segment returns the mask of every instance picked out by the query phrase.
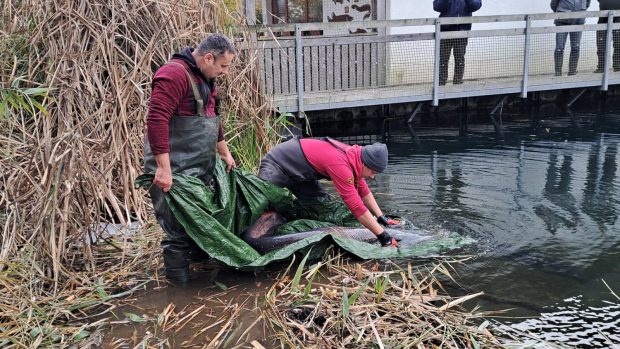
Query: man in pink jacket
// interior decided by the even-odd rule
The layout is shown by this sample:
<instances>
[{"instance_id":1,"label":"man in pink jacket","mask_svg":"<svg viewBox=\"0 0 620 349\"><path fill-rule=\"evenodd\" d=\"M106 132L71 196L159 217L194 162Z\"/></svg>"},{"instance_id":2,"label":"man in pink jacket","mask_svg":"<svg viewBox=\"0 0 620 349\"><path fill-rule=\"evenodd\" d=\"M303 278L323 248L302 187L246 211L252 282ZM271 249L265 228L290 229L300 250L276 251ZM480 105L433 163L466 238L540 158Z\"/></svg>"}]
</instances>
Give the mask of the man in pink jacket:
<instances>
[{"instance_id":1,"label":"man in pink jacket","mask_svg":"<svg viewBox=\"0 0 620 349\"><path fill-rule=\"evenodd\" d=\"M377 143L362 147L358 145L348 145L329 138L319 139L310 138L300 139L295 138L280 144L271 150L261 161L259 172L259 177L278 186L287 188L292 191L295 196L301 199L321 197L327 195L318 181L322 179L328 179L332 181L338 193L352 213L361 224L375 234L383 246L397 246L397 242L385 231L383 227L395 223L384 216L375 199L369 189L365 179L372 178L378 173L383 172L387 166L388 152L385 144Z\"/></svg>"}]
</instances>

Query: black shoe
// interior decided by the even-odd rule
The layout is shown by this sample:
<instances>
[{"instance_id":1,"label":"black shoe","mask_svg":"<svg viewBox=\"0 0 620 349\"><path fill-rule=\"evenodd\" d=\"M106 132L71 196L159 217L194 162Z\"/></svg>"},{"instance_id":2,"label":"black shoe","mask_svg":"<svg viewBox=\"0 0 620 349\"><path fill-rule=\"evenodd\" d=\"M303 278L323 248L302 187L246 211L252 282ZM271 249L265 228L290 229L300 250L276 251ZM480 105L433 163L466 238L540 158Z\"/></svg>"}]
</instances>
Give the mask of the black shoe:
<instances>
[{"instance_id":1,"label":"black shoe","mask_svg":"<svg viewBox=\"0 0 620 349\"><path fill-rule=\"evenodd\" d=\"M603 68L598 68L592 73L603 73Z\"/></svg>"},{"instance_id":2,"label":"black shoe","mask_svg":"<svg viewBox=\"0 0 620 349\"><path fill-rule=\"evenodd\" d=\"M166 278L172 283L179 285L187 284L190 280L188 251L174 246L163 246L163 254Z\"/></svg>"},{"instance_id":3,"label":"black shoe","mask_svg":"<svg viewBox=\"0 0 620 349\"><path fill-rule=\"evenodd\" d=\"M458 85L463 84L463 80L454 80L453 83L454 85Z\"/></svg>"},{"instance_id":4,"label":"black shoe","mask_svg":"<svg viewBox=\"0 0 620 349\"><path fill-rule=\"evenodd\" d=\"M199 247L197 246L193 248L189 251L189 253L188 258L190 263L199 263L208 261L211 257L203 250Z\"/></svg>"},{"instance_id":5,"label":"black shoe","mask_svg":"<svg viewBox=\"0 0 620 349\"><path fill-rule=\"evenodd\" d=\"M577 72L575 71L569 71L568 74L570 76L576 75Z\"/></svg>"}]
</instances>

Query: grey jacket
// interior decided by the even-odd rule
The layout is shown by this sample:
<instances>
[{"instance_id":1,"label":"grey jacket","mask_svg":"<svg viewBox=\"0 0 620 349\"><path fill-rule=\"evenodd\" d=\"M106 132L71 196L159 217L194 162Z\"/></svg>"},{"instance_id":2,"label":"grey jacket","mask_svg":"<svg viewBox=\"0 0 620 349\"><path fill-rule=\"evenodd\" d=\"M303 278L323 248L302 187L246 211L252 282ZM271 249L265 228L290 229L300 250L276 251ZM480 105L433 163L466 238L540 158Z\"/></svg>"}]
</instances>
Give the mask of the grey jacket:
<instances>
[{"instance_id":1,"label":"grey jacket","mask_svg":"<svg viewBox=\"0 0 620 349\"><path fill-rule=\"evenodd\" d=\"M620 0L599 0L600 10L611 10L620 9Z\"/></svg>"},{"instance_id":2,"label":"grey jacket","mask_svg":"<svg viewBox=\"0 0 620 349\"><path fill-rule=\"evenodd\" d=\"M590 5L591 0L551 0L550 6L553 12L566 12L585 11ZM556 19L554 23L557 25L576 25L585 23L585 18L579 18L577 19Z\"/></svg>"}]
</instances>

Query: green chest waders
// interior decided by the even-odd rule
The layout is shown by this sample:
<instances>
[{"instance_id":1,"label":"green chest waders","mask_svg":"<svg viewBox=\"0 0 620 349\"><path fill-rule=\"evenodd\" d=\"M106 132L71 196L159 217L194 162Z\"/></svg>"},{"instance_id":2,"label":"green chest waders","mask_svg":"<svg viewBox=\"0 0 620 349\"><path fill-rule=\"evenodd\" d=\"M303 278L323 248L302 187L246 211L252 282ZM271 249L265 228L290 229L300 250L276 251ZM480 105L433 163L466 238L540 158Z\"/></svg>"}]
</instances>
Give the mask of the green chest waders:
<instances>
[{"instance_id":1,"label":"green chest waders","mask_svg":"<svg viewBox=\"0 0 620 349\"><path fill-rule=\"evenodd\" d=\"M198 115L190 116L183 116L173 115L169 124L169 154L172 173L179 173L200 178L206 185L211 181L215 167L219 117L206 117L204 113L204 104L197 86L190 73L181 64L170 62L182 67L186 72L191 83ZM189 279L189 261L193 254L199 253L197 246L174 217L166 202L163 191L154 184L149 191L158 223L166 233L166 237L162 242L164 261L166 276L170 281L177 283L186 283ZM157 165L149 143L145 138L144 169L146 173L155 172Z\"/></svg>"}]
</instances>

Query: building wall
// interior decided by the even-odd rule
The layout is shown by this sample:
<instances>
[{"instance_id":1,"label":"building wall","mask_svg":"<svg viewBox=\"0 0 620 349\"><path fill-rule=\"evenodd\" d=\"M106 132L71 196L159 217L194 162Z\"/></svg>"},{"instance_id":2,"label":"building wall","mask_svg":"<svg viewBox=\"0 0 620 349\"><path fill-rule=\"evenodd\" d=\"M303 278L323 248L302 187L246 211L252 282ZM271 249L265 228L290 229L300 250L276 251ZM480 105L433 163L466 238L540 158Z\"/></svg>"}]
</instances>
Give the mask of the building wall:
<instances>
[{"instance_id":1,"label":"building wall","mask_svg":"<svg viewBox=\"0 0 620 349\"><path fill-rule=\"evenodd\" d=\"M524 40L523 36L497 38L485 37L470 39L467 46L465 80L473 80L490 76L517 76L522 72ZM394 43L388 46L387 85L427 83L433 79L433 43L429 41ZM550 13L550 0L522 0L509 2L505 0L482 0L482 8L473 16L485 16L519 14ZM553 73L553 54L556 38L555 33L532 35L529 74L534 75ZM433 0L387 0L386 6L389 19L430 18L438 17L438 13L433 10ZM584 32L581 41L581 56L579 62L578 71L595 71L597 62L596 53L596 32ZM513 22L509 23L474 23L471 30L479 30L513 28L523 28L526 22ZM398 34L424 32L434 32L434 26L391 28L390 34ZM565 48L564 73L568 67L568 57L571 43L567 40ZM553 20L531 22L536 27L553 26ZM593 0L588 11L599 11L598 1ZM449 81L453 71L453 60L450 59ZM596 24L597 18L589 18L586 24Z\"/></svg>"},{"instance_id":2,"label":"building wall","mask_svg":"<svg viewBox=\"0 0 620 349\"><path fill-rule=\"evenodd\" d=\"M325 0L323 3L323 22L345 22L349 21L362 22L368 20L377 20L377 10L373 0ZM375 30L365 28L361 24L360 28L353 29L344 29L327 31L323 34L327 35L363 34L372 32Z\"/></svg>"},{"instance_id":3,"label":"building wall","mask_svg":"<svg viewBox=\"0 0 620 349\"><path fill-rule=\"evenodd\" d=\"M551 12L549 0L520 0L516 1L496 0L482 0L482 8L474 14L477 16L498 15L521 14L546 13ZM428 18L437 17L438 13L433 10L433 0L386 0L388 9L389 19ZM484 24L475 24L473 29L483 29L498 28L498 25ZM592 0L589 11L599 11L598 1ZM551 21L545 24L550 25ZM596 22L593 20L588 23Z\"/></svg>"}]
</instances>

